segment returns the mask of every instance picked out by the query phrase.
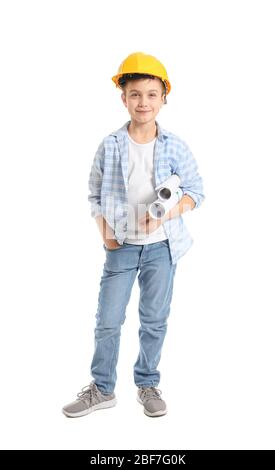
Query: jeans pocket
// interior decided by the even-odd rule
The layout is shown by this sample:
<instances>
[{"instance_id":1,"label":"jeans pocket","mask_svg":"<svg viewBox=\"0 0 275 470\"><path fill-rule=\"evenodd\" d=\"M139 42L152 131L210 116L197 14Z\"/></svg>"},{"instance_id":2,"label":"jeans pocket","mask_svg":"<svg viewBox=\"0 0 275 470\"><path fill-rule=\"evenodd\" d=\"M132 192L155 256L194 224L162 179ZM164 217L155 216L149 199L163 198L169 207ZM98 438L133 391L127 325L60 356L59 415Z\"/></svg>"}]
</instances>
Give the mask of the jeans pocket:
<instances>
[{"instance_id":1,"label":"jeans pocket","mask_svg":"<svg viewBox=\"0 0 275 470\"><path fill-rule=\"evenodd\" d=\"M161 245L169 246L169 242L168 239L166 239L159 242Z\"/></svg>"}]
</instances>

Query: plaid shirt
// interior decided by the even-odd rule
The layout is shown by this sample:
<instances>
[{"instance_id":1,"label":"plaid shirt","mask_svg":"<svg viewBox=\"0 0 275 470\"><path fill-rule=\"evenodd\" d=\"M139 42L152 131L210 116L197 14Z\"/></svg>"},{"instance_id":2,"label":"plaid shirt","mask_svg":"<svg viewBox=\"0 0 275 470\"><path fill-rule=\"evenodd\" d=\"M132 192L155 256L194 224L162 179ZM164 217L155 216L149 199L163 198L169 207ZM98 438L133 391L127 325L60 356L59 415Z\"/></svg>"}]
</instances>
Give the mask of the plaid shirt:
<instances>
[{"instance_id":1,"label":"plaid shirt","mask_svg":"<svg viewBox=\"0 0 275 470\"><path fill-rule=\"evenodd\" d=\"M128 145L129 141L127 131L129 120L121 128L105 137L98 147L93 161L89 179L89 192L88 199L91 204L91 214L93 218L102 215L113 230L116 239L119 244L123 244L127 234L128 195ZM199 207L204 199L202 179L198 172L197 164L190 150L185 142L175 135L161 128L156 120L157 130L157 136L154 151L154 174L156 187L163 182L172 174L177 174L181 180L180 188L183 195L188 194L195 202L195 208ZM193 240L186 227L182 216L180 215L162 223L168 239L172 263L176 264L179 258L185 254L192 244Z\"/></svg>"}]
</instances>

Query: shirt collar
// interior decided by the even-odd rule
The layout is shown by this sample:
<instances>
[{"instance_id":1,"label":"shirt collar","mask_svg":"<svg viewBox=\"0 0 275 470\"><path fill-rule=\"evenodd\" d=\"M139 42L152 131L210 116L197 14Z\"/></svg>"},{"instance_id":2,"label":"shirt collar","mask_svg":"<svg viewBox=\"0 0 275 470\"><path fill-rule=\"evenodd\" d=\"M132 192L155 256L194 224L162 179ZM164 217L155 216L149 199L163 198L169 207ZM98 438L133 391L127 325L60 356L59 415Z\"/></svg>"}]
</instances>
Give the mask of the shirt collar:
<instances>
[{"instance_id":1,"label":"shirt collar","mask_svg":"<svg viewBox=\"0 0 275 470\"><path fill-rule=\"evenodd\" d=\"M119 129L118 130L111 133L110 135L115 136L118 140L119 141L123 139L127 136L128 132L128 127L131 121L129 120ZM168 132L163 129L159 124L158 121L154 121L156 122L157 130L157 139L158 139L163 142L167 137L168 139Z\"/></svg>"}]
</instances>

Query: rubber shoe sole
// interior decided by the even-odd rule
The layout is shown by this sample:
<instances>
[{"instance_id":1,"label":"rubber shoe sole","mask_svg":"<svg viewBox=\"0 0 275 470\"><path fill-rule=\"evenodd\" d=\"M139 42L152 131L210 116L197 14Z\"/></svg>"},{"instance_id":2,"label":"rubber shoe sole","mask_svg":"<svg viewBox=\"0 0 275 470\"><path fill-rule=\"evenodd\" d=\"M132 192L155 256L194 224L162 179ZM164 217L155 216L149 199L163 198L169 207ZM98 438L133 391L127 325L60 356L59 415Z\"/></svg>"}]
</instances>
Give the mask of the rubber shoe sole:
<instances>
[{"instance_id":1,"label":"rubber shoe sole","mask_svg":"<svg viewBox=\"0 0 275 470\"><path fill-rule=\"evenodd\" d=\"M91 412L103 409L105 409L113 407L117 404L117 401L115 397L113 400L110 400L102 402L92 406L93 407L87 408L87 409L80 412L75 413L71 413L63 409L62 410L63 414L67 416L67 417L74 418L81 417L90 414Z\"/></svg>"}]
</instances>

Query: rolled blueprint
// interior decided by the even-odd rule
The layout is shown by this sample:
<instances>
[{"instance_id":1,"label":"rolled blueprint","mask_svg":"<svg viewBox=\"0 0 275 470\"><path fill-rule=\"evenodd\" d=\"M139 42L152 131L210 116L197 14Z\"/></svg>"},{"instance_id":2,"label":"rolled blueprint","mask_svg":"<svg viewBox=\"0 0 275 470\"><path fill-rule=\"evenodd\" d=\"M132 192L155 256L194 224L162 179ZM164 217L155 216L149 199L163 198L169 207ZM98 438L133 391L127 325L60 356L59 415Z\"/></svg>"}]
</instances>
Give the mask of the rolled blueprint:
<instances>
[{"instance_id":1,"label":"rolled blueprint","mask_svg":"<svg viewBox=\"0 0 275 470\"><path fill-rule=\"evenodd\" d=\"M174 174L173 174L166 180L155 188L157 192L157 196L159 200L164 201L169 199L172 195L172 194L176 192L181 181L178 175Z\"/></svg>"},{"instance_id":2,"label":"rolled blueprint","mask_svg":"<svg viewBox=\"0 0 275 470\"><path fill-rule=\"evenodd\" d=\"M178 191L173 193L170 198L166 200L162 200L158 199L152 203L150 205L148 211L151 217L155 219L157 219L161 218L169 212L169 210L175 206L178 202L181 196L181 190Z\"/></svg>"}]
</instances>

